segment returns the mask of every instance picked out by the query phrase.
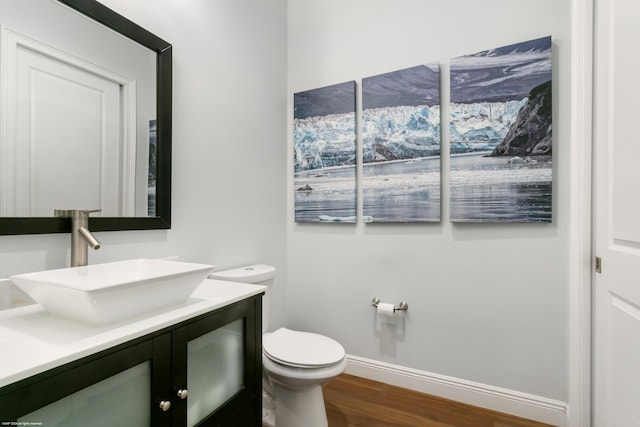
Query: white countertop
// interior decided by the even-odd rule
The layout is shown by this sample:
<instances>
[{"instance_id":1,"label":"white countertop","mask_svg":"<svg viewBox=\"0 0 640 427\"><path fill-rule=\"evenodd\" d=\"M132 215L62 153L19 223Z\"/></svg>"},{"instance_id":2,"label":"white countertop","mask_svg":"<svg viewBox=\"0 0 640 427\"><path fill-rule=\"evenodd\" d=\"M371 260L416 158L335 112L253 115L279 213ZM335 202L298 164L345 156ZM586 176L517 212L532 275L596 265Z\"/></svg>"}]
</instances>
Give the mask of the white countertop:
<instances>
[{"instance_id":1,"label":"white countertop","mask_svg":"<svg viewBox=\"0 0 640 427\"><path fill-rule=\"evenodd\" d=\"M103 326L92 326L54 316L48 313L37 303L17 308L0 311L0 388L10 384L67 363L126 342L244 299L266 291L266 286L211 280L205 280L185 303L142 315L120 322Z\"/></svg>"}]
</instances>

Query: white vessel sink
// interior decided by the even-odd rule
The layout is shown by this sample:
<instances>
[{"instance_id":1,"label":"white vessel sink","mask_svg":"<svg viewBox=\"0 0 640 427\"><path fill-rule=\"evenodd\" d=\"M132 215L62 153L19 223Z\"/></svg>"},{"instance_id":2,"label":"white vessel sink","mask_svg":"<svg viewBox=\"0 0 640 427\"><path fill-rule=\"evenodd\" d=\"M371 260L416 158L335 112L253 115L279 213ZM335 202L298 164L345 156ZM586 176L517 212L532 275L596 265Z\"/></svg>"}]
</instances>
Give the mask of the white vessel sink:
<instances>
[{"instance_id":1,"label":"white vessel sink","mask_svg":"<svg viewBox=\"0 0 640 427\"><path fill-rule=\"evenodd\" d=\"M215 266L200 264L152 259L136 259L124 261L44 271L11 276L10 280L23 291L50 313L85 323L100 325L116 322L133 316L185 301L212 271Z\"/></svg>"}]
</instances>

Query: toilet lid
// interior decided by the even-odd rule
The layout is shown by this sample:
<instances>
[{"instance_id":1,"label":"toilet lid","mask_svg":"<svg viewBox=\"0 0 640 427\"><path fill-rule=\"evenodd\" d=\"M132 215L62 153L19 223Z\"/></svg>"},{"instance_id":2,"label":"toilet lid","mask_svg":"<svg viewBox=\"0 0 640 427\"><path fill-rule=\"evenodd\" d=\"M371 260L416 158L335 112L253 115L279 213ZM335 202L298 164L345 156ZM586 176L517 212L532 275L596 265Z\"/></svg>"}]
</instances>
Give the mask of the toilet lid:
<instances>
[{"instance_id":1,"label":"toilet lid","mask_svg":"<svg viewBox=\"0 0 640 427\"><path fill-rule=\"evenodd\" d=\"M265 355L276 362L286 365L296 367L307 367L312 368L329 366L337 363L345 357L345 350L339 343L332 339L325 336L313 333L295 331L284 328L280 328L274 332L263 336L263 348Z\"/></svg>"}]
</instances>

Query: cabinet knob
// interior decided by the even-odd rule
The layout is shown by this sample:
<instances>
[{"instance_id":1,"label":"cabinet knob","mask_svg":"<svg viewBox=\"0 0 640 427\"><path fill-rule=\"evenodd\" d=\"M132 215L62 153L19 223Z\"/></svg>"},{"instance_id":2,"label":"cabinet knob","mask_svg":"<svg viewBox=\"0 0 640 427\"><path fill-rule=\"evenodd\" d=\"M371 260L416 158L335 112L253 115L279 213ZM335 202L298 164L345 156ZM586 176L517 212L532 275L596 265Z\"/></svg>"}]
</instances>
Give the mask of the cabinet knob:
<instances>
[{"instance_id":1,"label":"cabinet knob","mask_svg":"<svg viewBox=\"0 0 640 427\"><path fill-rule=\"evenodd\" d=\"M177 396L181 399L186 399L188 394L188 390L186 389L181 389L177 391Z\"/></svg>"},{"instance_id":2,"label":"cabinet knob","mask_svg":"<svg viewBox=\"0 0 640 427\"><path fill-rule=\"evenodd\" d=\"M159 406L159 407L163 412L167 412L170 408L171 406L171 402L169 401L160 401Z\"/></svg>"}]
</instances>

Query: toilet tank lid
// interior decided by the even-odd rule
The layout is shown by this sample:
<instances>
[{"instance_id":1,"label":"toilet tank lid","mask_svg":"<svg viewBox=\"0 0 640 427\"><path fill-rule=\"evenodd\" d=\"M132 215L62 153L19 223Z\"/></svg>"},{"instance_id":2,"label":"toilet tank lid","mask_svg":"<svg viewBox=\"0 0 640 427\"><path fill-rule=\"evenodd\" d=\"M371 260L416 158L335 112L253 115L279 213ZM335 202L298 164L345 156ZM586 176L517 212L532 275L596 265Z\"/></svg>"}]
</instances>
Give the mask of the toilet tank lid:
<instances>
[{"instance_id":1,"label":"toilet tank lid","mask_svg":"<svg viewBox=\"0 0 640 427\"><path fill-rule=\"evenodd\" d=\"M209 276L210 279L214 279L234 282L251 283L256 283L275 278L276 267L263 264L257 264L248 266L216 272L217 271L212 272Z\"/></svg>"}]
</instances>

